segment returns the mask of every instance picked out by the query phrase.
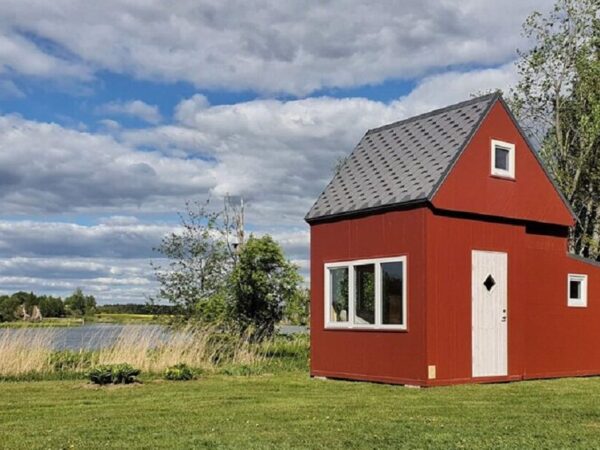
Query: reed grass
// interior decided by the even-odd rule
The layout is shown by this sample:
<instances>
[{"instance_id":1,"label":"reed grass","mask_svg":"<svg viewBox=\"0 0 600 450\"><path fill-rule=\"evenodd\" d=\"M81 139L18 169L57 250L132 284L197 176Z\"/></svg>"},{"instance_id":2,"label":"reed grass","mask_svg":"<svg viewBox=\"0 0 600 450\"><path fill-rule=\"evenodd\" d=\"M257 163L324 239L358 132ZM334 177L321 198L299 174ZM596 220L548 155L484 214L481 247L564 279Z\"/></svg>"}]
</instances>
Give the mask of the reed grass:
<instances>
[{"instance_id":1,"label":"reed grass","mask_svg":"<svg viewBox=\"0 0 600 450\"><path fill-rule=\"evenodd\" d=\"M10 376L26 374L34 372L42 372L46 370L49 356L52 352L53 343L57 335L56 329L41 329L34 331L26 329L15 329L10 332L7 330L0 330L0 375L6 376Z\"/></svg>"},{"instance_id":2,"label":"reed grass","mask_svg":"<svg viewBox=\"0 0 600 450\"><path fill-rule=\"evenodd\" d=\"M163 372L166 368L183 363L195 368L210 370L225 362L233 364L253 364L261 362L264 358L245 336L233 338L232 336L220 334L213 329L187 327L168 334L161 328L148 329L132 326L124 328L113 345L99 351L99 363L104 364L110 364L129 363L145 372L154 373Z\"/></svg>"},{"instance_id":3,"label":"reed grass","mask_svg":"<svg viewBox=\"0 0 600 450\"><path fill-rule=\"evenodd\" d=\"M247 367L267 363L283 351L291 352L289 345L283 347L279 344L268 343L254 344L249 337L221 333L214 329L188 327L174 331L158 327L147 327L131 325L123 328L112 344L99 350L59 351L55 350L55 343L60 342L62 332L58 329L40 329L32 330L24 329L0 330L0 377L7 378L64 372L83 373L98 364L114 364L127 363L147 373L162 373L169 367L183 363L191 367L205 371L216 371L223 367L242 366Z\"/></svg>"}]
</instances>

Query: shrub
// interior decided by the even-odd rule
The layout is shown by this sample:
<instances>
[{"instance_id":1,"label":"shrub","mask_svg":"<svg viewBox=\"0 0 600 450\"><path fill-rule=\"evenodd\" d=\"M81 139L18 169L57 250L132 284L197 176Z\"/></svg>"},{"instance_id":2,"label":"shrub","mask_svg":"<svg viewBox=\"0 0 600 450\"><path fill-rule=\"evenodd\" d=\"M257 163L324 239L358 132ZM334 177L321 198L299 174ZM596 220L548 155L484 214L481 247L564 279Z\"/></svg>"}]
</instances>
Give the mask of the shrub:
<instances>
[{"instance_id":1,"label":"shrub","mask_svg":"<svg viewBox=\"0 0 600 450\"><path fill-rule=\"evenodd\" d=\"M181 363L174 366L167 368L165 371L164 377L168 380L177 381L183 381L192 380L194 377L194 373L192 369L184 363Z\"/></svg>"},{"instance_id":2,"label":"shrub","mask_svg":"<svg viewBox=\"0 0 600 450\"><path fill-rule=\"evenodd\" d=\"M271 237L266 235L259 238L252 236L242 245L231 279L233 299L231 307L231 314L236 323L244 330L253 328L253 340L260 340L275 334L275 326L283 317L284 305L295 302L301 293L300 285L302 280L297 267L286 259L282 247Z\"/></svg>"},{"instance_id":3,"label":"shrub","mask_svg":"<svg viewBox=\"0 0 600 450\"><path fill-rule=\"evenodd\" d=\"M89 372L89 378L92 383L102 385L108 384L112 383L113 378L112 373L112 366L102 365L94 368Z\"/></svg>"},{"instance_id":4,"label":"shrub","mask_svg":"<svg viewBox=\"0 0 600 450\"><path fill-rule=\"evenodd\" d=\"M141 372L140 370L135 368L128 364L124 363L125 364L107 365L101 365L93 368L88 375L91 382L99 385L114 384L129 384L137 381L137 377Z\"/></svg>"}]
</instances>

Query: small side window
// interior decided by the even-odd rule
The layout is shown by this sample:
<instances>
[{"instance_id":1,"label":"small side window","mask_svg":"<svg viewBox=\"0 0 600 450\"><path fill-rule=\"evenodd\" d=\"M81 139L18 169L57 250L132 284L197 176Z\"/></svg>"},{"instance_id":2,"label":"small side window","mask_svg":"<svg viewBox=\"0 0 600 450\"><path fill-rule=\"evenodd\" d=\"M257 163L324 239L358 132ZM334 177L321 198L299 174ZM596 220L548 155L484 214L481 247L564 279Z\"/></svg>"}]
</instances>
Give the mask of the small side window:
<instances>
[{"instance_id":1,"label":"small side window","mask_svg":"<svg viewBox=\"0 0 600 450\"><path fill-rule=\"evenodd\" d=\"M568 294L568 307L587 307L587 275L575 274L568 274L568 284L567 288Z\"/></svg>"},{"instance_id":2,"label":"small side window","mask_svg":"<svg viewBox=\"0 0 600 450\"><path fill-rule=\"evenodd\" d=\"M510 143L497 140L491 140L491 174L496 176L513 179L515 178L515 145Z\"/></svg>"}]
</instances>

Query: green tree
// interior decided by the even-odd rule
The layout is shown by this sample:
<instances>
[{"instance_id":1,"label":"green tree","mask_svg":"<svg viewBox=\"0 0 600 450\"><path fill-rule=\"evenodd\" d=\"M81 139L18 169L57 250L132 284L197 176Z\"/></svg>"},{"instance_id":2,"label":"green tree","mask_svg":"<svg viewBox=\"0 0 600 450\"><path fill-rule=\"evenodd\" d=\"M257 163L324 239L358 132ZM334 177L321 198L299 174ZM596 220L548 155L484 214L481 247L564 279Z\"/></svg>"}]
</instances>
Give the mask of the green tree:
<instances>
[{"instance_id":1,"label":"green tree","mask_svg":"<svg viewBox=\"0 0 600 450\"><path fill-rule=\"evenodd\" d=\"M164 300L176 306L178 312L187 318L195 317L208 322L218 321L224 318L227 304L227 281L235 261L236 254L235 249L230 243L231 227L228 216L223 211L210 211L210 201L203 203L186 204L186 212L180 215L181 229L164 237L160 245L156 250L167 260L166 264L153 264L155 275L160 285L158 296L152 301Z\"/></svg>"},{"instance_id":2,"label":"green tree","mask_svg":"<svg viewBox=\"0 0 600 450\"><path fill-rule=\"evenodd\" d=\"M284 307L284 318L294 325L307 325L310 317L310 291L305 288L297 289L297 293L287 300Z\"/></svg>"},{"instance_id":3,"label":"green tree","mask_svg":"<svg viewBox=\"0 0 600 450\"><path fill-rule=\"evenodd\" d=\"M274 332L276 323L282 319L286 303L293 302L297 295L301 295L300 289L301 277L296 266L285 259L283 251L279 244L268 235L260 238L251 236L241 249L238 260L232 275L232 288L231 309L232 317L243 330L253 329L255 338L261 338L271 336Z\"/></svg>"},{"instance_id":4,"label":"green tree","mask_svg":"<svg viewBox=\"0 0 600 450\"><path fill-rule=\"evenodd\" d=\"M96 303L95 297L90 295L86 296L83 292L81 288L77 288L72 295L66 298L64 303L65 307L69 310L71 314L78 316L82 316L93 313L95 311Z\"/></svg>"},{"instance_id":5,"label":"green tree","mask_svg":"<svg viewBox=\"0 0 600 450\"><path fill-rule=\"evenodd\" d=\"M0 298L0 322L7 322L16 320L17 318L16 312L18 307L22 304L18 298L12 296L2 295Z\"/></svg>"},{"instance_id":6,"label":"green tree","mask_svg":"<svg viewBox=\"0 0 600 450\"><path fill-rule=\"evenodd\" d=\"M40 312L43 317L64 317L66 313L65 307L63 302L61 298L57 297L47 296L39 296L38 301Z\"/></svg>"},{"instance_id":7,"label":"green tree","mask_svg":"<svg viewBox=\"0 0 600 450\"><path fill-rule=\"evenodd\" d=\"M535 11L524 23L524 35L535 43L530 50L521 53L518 68L520 79L512 94L511 105L524 128L540 147L540 154L547 167L576 214L577 222L572 231L571 250L581 255L598 259L600 255L600 22L599 18L600 4L595 0L558 0L552 12L545 16Z\"/></svg>"},{"instance_id":8,"label":"green tree","mask_svg":"<svg viewBox=\"0 0 600 450\"><path fill-rule=\"evenodd\" d=\"M33 306L38 305L39 301L38 297L31 292L20 291L15 293L11 296L14 300L18 302L18 304L24 306L26 312L30 314L33 310Z\"/></svg>"}]
</instances>

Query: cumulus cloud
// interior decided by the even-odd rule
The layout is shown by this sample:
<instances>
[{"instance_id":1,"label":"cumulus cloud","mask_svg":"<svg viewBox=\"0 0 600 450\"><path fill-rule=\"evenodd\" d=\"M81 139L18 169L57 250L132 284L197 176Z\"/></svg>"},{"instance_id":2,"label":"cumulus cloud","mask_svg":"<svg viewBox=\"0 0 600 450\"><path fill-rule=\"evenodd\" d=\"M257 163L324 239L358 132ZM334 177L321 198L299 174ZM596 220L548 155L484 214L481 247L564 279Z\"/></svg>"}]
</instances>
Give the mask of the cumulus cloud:
<instances>
[{"instance_id":1,"label":"cumulus cloud","mask_svg":"<svg viewBox=\"0 0 600 450\"><path fill-rule=\"evenodd\" d=\"M14 214L37 213L63 213L69 211L113 211L126 209L135 210L143 207L152 210L168 210L181 205L182 198L194 197L207 191L215 184L212 164L198 159L192 160L169 157L150 151L139 151L121 144L110 136L67 129L56 124L30 121L15 115L0 116L0 205L2 211Z\"/></svg>"},{"instance_id":2,"label":"cumulus cloud","mask_svg":"<svg viewBox=\"0 0 600 450\"><path fill-rule=\"evenodd\" d=\"M507 89L515 80L514 64L510 63L496 68L470 72L450 72L425 78L410 94L390 103L386 103L360 98L341 99L326 97L284 101L280 100L257 100L231 105L210 106L203 95L196 95L180 103L175 111L176 123L139 130L125 130L119 138L130 147L153 146L166 154L179 156L186 155L214 161L215 184L210 188L213 195L222 196L227 193L244 196L250 204L249 211L252 220L263 225L284 224L298 224L320 191L330 179L336 160L348 154L367 129L469 98L471 94L490 89Z\"/></svg>"},{"instance_id":3,"label":"cumulus cloud","mask_svg":"<svg viewBox=\"0 0 600 450\"><path fill-rule=\"evenodd\" d=\"M75 0L33 1L3 0L0 12L0 30L3 34L0 46L0 68L30 75L85 78L92 72L102 69L146 79L189 82L200 88L218 87L236 90L246 89L302 95L323 87L338 87L377 83L389 78L417 77L456 66L501 64L513 58L515 49L524 44L519 32L522 21L535 9L548 10L553 0L511 0L503 2L468 0L457 2L442 2L435 0L378 1L340 0L325 2L308 2L297 0L242 2L235 0L212 1L142 2L127 0L108 0L101 2L83 2ZM40 39L49 42L53 52L43 52L35 42Z\"/></svg>"},{"instance_id":4,"label":"cumulus cloud","mask_svg":"<svg viewBox=\"0 0 600 450\"><path fill-rule=\"evenodd\" d=\"M425 78L409 96L387 103L360 98L341 99L326 97L291 100L257 100L231 105L211 106L203 96L196 95L181 102L175 109L175 120L172 124L138 129L123 129L110 122L112 134L100 134L66 128L56 124L31 121L15 115L0 116L0 151L0 209L11 214L62 214L72 212L105 212L109 214L136 214L140 212L173 212L181 208L185 200L213 196L219 198L227 194L244 196L250 204L251 219L269 225L288 224L297 225L331 175L336 160L348 154L364 132L368 129L437 107L468 98L471 93L492 88L506 88L514 79L514 67L510 64L498 68L464 73L452 72Z\"/></svg>"},{"instance_id":5,"label":"cumulus cloud","mask_svg":"<svg viewBox=\"0 0 600 450\"><path fill-rule=\"evenodd\" d=\"M22 290L61 296L66 296L79 287L84 288L85 292L96 296L100 303L143 303L156 291L156 283L147 259L131 260L100 258L73 258L65 259L59 258L13 257L5 259L0 259L0 293L8 294Z\"/></svg>"},{"instance_id":6,"label":"cumulus cloud","mask_svg":"<svg viewBox=\"0 0 600 450\"><path fill-rule=\"evenodd\" d=\"M17 23L11 19L11 13L3 6L0 13L0 74L14 72L25 75L44 78L57 79L61 77L65 77L88 82L93 77L91 68L87 65L70 59L53 56L41 48L29 37L19 32ZM19 9L27 6L21 3L20 5L14 5Z\"/></svg>"},{"instance_id":7,"label":"cumulus cloud","mask_svg":"<svg viewBox=\"0 0 600 450\"><path fill-rule=\"evenodd\" d=\"M150 257L155 257L159 255L152 250L159 245L162 237L177 228L173 225L165 224L144 224L125 217L114 217L99 224L87 226L64 222L36 221L0 221L0 257L10 257L16 255L32 257L36 256L87 257L133 258Z\"/></svg>"},{"instance_id":8,"label":"cumulus cloud","mask_svg":"<svg viewBox=\"0 0 600 450\"><path fill-rule=\"evenodd\" d=\"M83 287L85 291L96 296L101 303L113 303L142 302L157 292L157 284L149 261L162 263L161 255L152 250L166 233L178 230L177 224L143 224L137 218L125 216L115 216L102 219L100 224L87 226L56 222L0 221L0 293L10 293L22 290L64 296L69 295L76 287ZM283 247L288 257L299 266L302 274L308 277L308 233L306 229L286 230L259 230L256 235L272 234Z\"/></svg>"},{"instance_id":9,"label":"cumulus cloud","mask_svg":"<svg viewBox=\"0 0 600 450\"><path fill-rule=\"evenodd\" d=\"M129 116L140 119L151 124L158 124L162 119L162 117L157 106L155 105L150 105L140 100L131 100L133 101L121 102L111 102L101 105L95 109L97 114Z\"/></svg>"}]
</instances>

